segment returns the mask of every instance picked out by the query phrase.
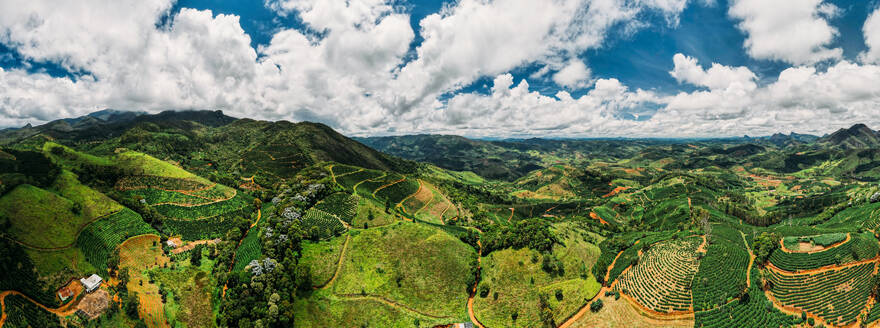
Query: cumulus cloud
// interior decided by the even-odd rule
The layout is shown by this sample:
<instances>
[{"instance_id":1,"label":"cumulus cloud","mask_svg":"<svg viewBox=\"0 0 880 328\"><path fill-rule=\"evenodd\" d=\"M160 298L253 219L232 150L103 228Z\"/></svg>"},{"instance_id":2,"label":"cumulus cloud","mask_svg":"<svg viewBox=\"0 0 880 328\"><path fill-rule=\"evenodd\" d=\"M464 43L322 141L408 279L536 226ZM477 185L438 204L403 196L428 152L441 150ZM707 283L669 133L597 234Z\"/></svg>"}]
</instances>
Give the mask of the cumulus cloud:
<instances>
[{"instance_id":1,"label":"cumulus cloud","mask_svg":"<svg viewBox=\"0 0 880 328\"><path fill-rule=\"evenodd\" d=\"M575 59L571 61L563 68L553 75L552 79L556 84L570 88L582 88L586 87L591 74L589 69L583 61Z\"/></svg>"},{"instance_id":2,"label":"cumulus cloud","mask_svg":"<svg viewBox=\"0 0 880 328\"><path fill-rule=\"evenodd\" d=\"M865 62L872 63L880 63L880 8L877 8L867 19L863 26L863 31L866 45L868 49L860 55L860 59Z\"/></svg>"},{"instance_id":3,"label":"cumulus cloud","mask_svg":"<svg viewBox=\"0 0 880 328\"><path fill-rule=\"evenodd\" d=\"M840 48L828 48L828 46L838 34L837 30L828 23L827 18L836 16L840 9L829 3L824 3L824 0L734 0L730 2L729 15L740 21L738 28L747 34L744 46L750 56L757 59L779 60L793 64L808 64L829 59L839 59L843 53Z\"/></svg>"},{"instance_id":4,"label":"cumulus cloud","mask_svg":"<svg viewBox=\"0 0 880 328\"><path fill-rule=\"evenodd\" d=\"M778 77L759 77L747 68L713 63L705 68L694 58L676 53L670 73L678 82L698 86L697 91L666 94L631 88L611 76L593 77L587 63L578 58L586 51L601 48L609 31L616 26L643 26L634 20L649 9L674 20L688 2L683 0L494 0L459 0L418 22L418 34L425 40L413 48L416 37L408 14L390 0L338 1L304 0L269 0L265 4L280 15L297 15L307 28L276 30L268 43L254 49L237 16L184 8L172 13L172 0L85 1L0 3L0 41L30 61L55 63L78 75L74 79L16 69L0 69L0 126L21 125L80 115L107 107L155 111L169 109L221 109L240 117L321 121L352 135L426 132L458 133L473 136L701 136L772 133L781 128L818 133L858 121L880 128L880 70L877 65L876 11L864 25L868 48L858 63L839 61L820 70L808 65L821 60L839 58L839 49L827 49L836 32L824 21L839 9L816 0L783 1L793 9L785 14L774 3L743 0L732 2L729 15L741 20L740 28L749 35L745 46L753 57L801 64L783 71ZM563 90L551 96L530 89L529 80L555 83L565 90L587 90L577 98ZM489 93L458 91L484 77L495 77ZM508 72L529 65L543 67L528 80L517 80ZM820 32L801 38L796 37L813 29Z\"/></svg>"},{"instance_id":5,"label":"cumulus cloud","mask_svg":"<svg viewBox=\"0 0 880 328\"><path fill-rule=\"evenodd\" d=\"M880 125L880 120L876 119L880 102L880 65L861 65L846 61L836 63L823 72L809 66L792 67L782 71L775 81L764 86L755 86L754 75L745 68L735 68L714 64L709 70L703 71L693 59L677 54L674 59L676 65L671 74L681 80L710 88L689 93L683 92L665 99L666 105L651 119L660 124L687 121L684 129L698 131L710 131L730 135L749 133L755 135L774 133L784 129L810 133L823 134L834 128L840 128L856 122L863 122L873 126ZM717 80L713 79L712 75L717 75Z\"/></svg>"},{"instance_id":6,"label":"cumulus cloud","mask_svg":"<svg viewBox=\"0 0 880 328\"><path fill-rule=\"evenodd\" d=\"M615 79L598 79L594 89L579 98L574 98L567 92L561 91L552 97L542 95L536 91L531 91L527 81L522 80L515 84L511 74L501 74L495 78L491 95L473 93L459 94L450 99L447 110L431 112L429 122L421 127L429 131L453 128L452 132L480 136L492 136L501 133L508 135L534 135L565 136L572 137L594 135L619 135L620 130L630 130L636 126L635 121L617 120L618 114L629 109L637 108L646 103L653 103L660 100L651 93L640 90L632 91Z\"/></svg>"},{"instance_id":7,"label":"cumulus cloud","mask_svg":"<svg viewBox=\"0 0 880 328\"><path fill-rule=\"evenodd\" d=\"M733 68L715 63L708 70L704 70L698 63L696 59L679 53L673 56L674 68L670 73L677 81L705 87L713 90L734 87L751 90L756 87L754 81L758 78L752 71L745 67L737 67Z\"/></svg>"}]
</instances>

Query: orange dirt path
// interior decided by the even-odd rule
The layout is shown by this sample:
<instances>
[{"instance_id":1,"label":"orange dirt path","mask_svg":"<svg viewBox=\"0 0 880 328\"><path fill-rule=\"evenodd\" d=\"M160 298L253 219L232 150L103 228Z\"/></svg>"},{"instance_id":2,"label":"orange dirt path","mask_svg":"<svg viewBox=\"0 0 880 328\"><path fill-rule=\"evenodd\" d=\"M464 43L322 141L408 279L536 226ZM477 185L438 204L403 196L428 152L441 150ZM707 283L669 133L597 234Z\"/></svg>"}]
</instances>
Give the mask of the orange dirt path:
<instances>
[{"instance_id":1,"label":"orange dirt path","mask_svg":"<svg viewBox=\"0 0 880 328\"><path fill-rule=\"evenodd\" d=\"M873 262L880 260L880 255L879 255L869 259L859 261L851 262L846 264L840 265L834 264L813 269L799 270L793 272L782 269L776 266L772 262L768 262L765 266L765 268L772 270L777 273L783 275L796 275L809 274L823 272L831 270L838 270Z\"/></svg>"},{"instance_id":2,"label":"orange dirt path","mask_svg":"<svg viewBox=\"0 0 880 328\"><path fill-rule=\"evenodd\" d=\"M747 281L746 290L751 287L750 277L752 268L755 261L756 257L747 242L745 234L741 231L740 232L746 248L749 253L750 257L750 261L747 270Z\"/></svg>"},{"instance_id":3,"label":"orange dirt path","mask_svg":"<svg viewBox=\"0 0 880 328\"><path fill-rule=\"evenodd\" d=\"M780 238L780 250L787 253L804 253L811 254L829 250L829 249L843 245L851 240L851 233L847 233L846 237L844 240L822 248L822 249L807 251L799 251L787 249L784 244L784 238Z\"/></svg>"},{"instance_id":4,"label":"orange dirt path","mask_svg":"<svg viewBox=\"0 0 880 328\"><path fill-rule=\"evenodd\" d=\"M375 181L375 179L379 179L383 178L387 176L387 172L382 172L384 173L380 176L373 178L369 178L358 182L352 186L352 190L355 194L357 191L357 187L361 184L368 181Z\"/></svg>"},{"instance_id":5,"label":"orange dirt path","mask_svg":"<svg viewBox=\"0 0 880 328\"><path fill-rule=\"evenodd\" d=\"M631 187L619 186L615 188L610 192L602 196L602 198L607 198L615 195L621 192L628 190Z\"/></svg>"},{"instance_id":6,"label":"orange dirt path","mask_svg":"<svg viewBox=\"0 0 880 328\"><path fill-rule=\"evenodd\" d=\"M600 223L604 225L608 224L606 223L608 222L603 219L596 213L592 211L590 213L590 217L594 219L599 220Z\"/></svg>"},{"instance_id":7,"label":"orange dirt path","mask_svg":"<svg viewBox=\"0 0 880 328\"><path fill-rule=\"evenodd\" d=\"M598 297L611 290L611 286L603 286L594 297L589 300L573 315L557 327L560 328L567 328L576 322L584 316L589 310L589 305ZM623 252L624 251L620 251L615 257L611 263L606 269L606 273L603 285L608 283L607 280L609 279L610 273L616 262Z\"/></svg>"},{"instance_id":8,"label":"orange dirt path","mask_svg":"<svg viewBox=\"0 0 880 328\"><path fill-rule=\"evenodd\" d=\"M422 190L423 186L423 185L420 179L417 179L419 186L416 192L407 196L395 205L395 207L402 207L405 213L406 209L403 205L404 202L417 194Z\"/></svg>"},{"instance_id":9,"label":"orange dirt path","mask_svg":"<svg viewBox=\"0 0 880 328\"><path fill-rule=\"evenodd\" d=\"M391 186L404 181L406 180L406 178L402 178L402 179L397 180L381 186L376 189L372 192L372 196L375 198L376 197L376 193L382 190L383 189Z\"/></svg>"},{"instance_id":10,"label":"orange dirt path","mask_svg":"<svg viewBox=\"0 0 880 328\"><path fill-rule=\"evenodd\" d=\"M207 240L199 240L190 242L185 245L180 246L170 251L172 252L170 253L177 254L194 249L198 245L205 244L209 245L211 244L215 244L221 241L220 237L215 239Z\"/></svg>"},{"instance_id":11,"label":"orange dirt path","mask_svg":"<svg viewBox=\"0 0 880 328\"><path fill-rule=\"evenodd\" d=\"M34 300L25 294L12 290L0 292L0 311L2 311L2 315L0 315L0 328L4 325L7 318L7 314L5 310L5 298L10 295L20 296L41 308L60 317L65 317L73 314L76 312L75 299L81 294L82 290L78 289L75 294L70 297L71 301L66 304L64 304L57 308L50 308Z\"/></svg>"},{"instance_id":12,"label":"orange dirt path","mask_svg":"<svg viewBox=\"0 0 880 328\"><path fill-rule=\"evenodd\" d=\"M478 254L477 281L474 285L471 291L467 304L468 311L469 317L472 323L478 327L485 328L479 321L476 317L473 309L474 299L479 279L481 268L482 246L480 240L478 240L477 243L479 247Z\"/></svg>"},{"instance_id":13,"label":"orange dirt path","mask_svg":"<svg viewBox=\"0 0 880 328\"><path fill-rule=\"evenodd\" d=\"M331 285L336 279L342 267L346 252L350 239L350 235L346 235L346 239L341 250L337 263L336 269L333 276L326 282L322 284L317 286L313 286L313 289L317 290L318 289L323 289Z\"/></svg>"}]
</instances>

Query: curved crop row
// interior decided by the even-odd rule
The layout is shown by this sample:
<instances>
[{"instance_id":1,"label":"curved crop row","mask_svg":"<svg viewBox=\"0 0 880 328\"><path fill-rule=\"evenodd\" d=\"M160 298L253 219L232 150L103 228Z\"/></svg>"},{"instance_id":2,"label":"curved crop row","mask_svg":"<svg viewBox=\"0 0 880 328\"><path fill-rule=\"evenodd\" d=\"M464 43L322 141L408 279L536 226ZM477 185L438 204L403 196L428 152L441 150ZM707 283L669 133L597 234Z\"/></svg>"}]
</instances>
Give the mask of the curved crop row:
<instances>
[{"instance_id":1,"label":"curved crop row","mask_svg":"<svg viewBox=\"0 0 880 328\"><path fill-rule=\"evenodd\" d=\"M752 284L747 293L739 299L707 311L696 311L695 316L695 327L716 328L726 328L730 327L749 328L782 327L793 326L795 321L794 317L786 315L775 308L757 284ZM758 268L753 268L751 273L753 280L758 278Z\"/></svg>"},{"instance_id":2,"label":"curved crop row","mask_svg":"<svg viewBox=\"0 0 880 328\"><path fill-rule=\"evenodd\" d=\"M314 206L316 208L336 216L350 225L357 212L357 207L359 199L359 196L341 192L330 195Z\"/></svg>"},{"instance_id":3,"label":"curved crop row","mask_svg":"<svg viewBox=\"0 0 880 328\"><path fill-rule=\"evenodd\" d=\"M303 216L301 223L304 230L312 239L326 239L343 233L346 229L338 219L333 215L316 208L308 209Z\"/></svg>"},{"instance_id":4,"label":"curved crop row","mask_svg":"<svg viewBox=\"0 0 880 328\"><path fill-rule=\"evenodd\" d=\"M748 252L742 248L742 243L734 244L725 239L715 238L707 248L706 255L700 260L699 269L693 281L693 299L694 309L698 311L709 309L722 305L746 291L746 284L749 256Z\"/></svg>"},{"instance_id":5,"label":"curved crop row","mask_svg":"<svg viewBox=\"0 0 880 328\"><path fill-rule=\"evenodd\" d=\"M237 193L236 196L228 200L197 206L181 206L170 204L165 204L154 206L154 208L166 217L179 220L197 220L209 218L226 213L241 210L251 205L252 199L244 193Z\"/></svg>"},{"instance_id":6,"label":"curved crop row","mask_svg":"<svg viewBox=\"0 0 880 328\"><path fill-rule=\"evenodd\" d=\"M834 325L845 325L854 322L866 305L871 293L873 285L873 273L875 269L876 263L872 261L867 263L860 264L838 269L832 269L818 273L804 274L782 274L771 269L767 276L770 286L770 292L778 301L784 305L798 308L815 315Z\"/></svg>"},{"instance_id":7,"label":"curved crop row","mask_svg":"<svg viewBox=\"0 0 880 328\"><path fill-rule=\"evenodd\" d=\"M377 178L383 174L377 171L367 170L362 171L356 172L339 177L336 178L337 183L343 187L350 190L357 184L363 181L370 179Z\"/></svg>"},{"instance_id":8,"label":"curved crop row","mask_svg":"<svg viewBox=\"0 0 880 328\"><path fill-rule=\"evenodd\" d=\"M770 263L783 270L790 271L813 269L831 265L837 265L876 257L880 248L876 239L869 233L855 234L854 232L850 241L840 245L823 251L812 253L789 253L779 249L775 250L769 258Z\"/></svg>"},{"instance_id":9,"label":"curved crop row","mask_svg":"<svg viewBox=\"0 0 880 328\"><path fill-rule=\"evenodd\" d=\"M632 268L620 276L620 280L614 289L631 296L638 302L649 309L662 313L690 311L692 302L691 285L699 265L699 260L696 255L696 251L702 240L698 238L690 238L683 240L669 240L652 245Z\"/></svg>"},{"instance_id":10,"label":"curved crop row","mask_svg":"<svg viewBox=\"0 0 880 328\"><path fill-rule=\"evenodd\" d=\"M378 199L385 200L393 204L397 204L409 196L415 193L419 190L419 182L414 179L407 178L406 180L393 184L375 192L375 194Z\"/></svg>"},{"instance_id":11,"label":"curved crop row","mask_svg":"<svg viewBox=\"0 0 880 328\"><path fill-rule=\"evenodd\" d=\"M163 221L164 228L172 235L180 235L183 240L197 240L219 238L224 236L226 232L236 226L239 217L249 217L252 213L252 208L249 206L238 210L228 212L205 219L192 220L190 219L185 220L167 219Z\"/></svg>"},{"instance_id":12,"label":"curved crop row","mask_svg":"<svg viewBox=\"0 0 880 328\"><path fill-rule=\"evenodd\" d=\"M93 223L84 229L80 234L76 241L76 246L81 250L84 255L86 260L96 268L103 270L107 268L106 263L108 257L118 245L129 237L157 232L150 225L146 224L138 214L127 208Z\"/></svg>"},{"instance_id":13,"label":"curved crop row","mask_svg":"<svg viewBox=\"0 0 880 328\"><path fill-rule=\"evenodd\" d=\"M131 190L151 188L155 189L174 190L184 190L193 191L203 189L209 187L210 185L198 180L186 178L177 178L148 175L131 175L119 179L115 185L116 189L124 191Z\"/></svg>"}]
</instances>

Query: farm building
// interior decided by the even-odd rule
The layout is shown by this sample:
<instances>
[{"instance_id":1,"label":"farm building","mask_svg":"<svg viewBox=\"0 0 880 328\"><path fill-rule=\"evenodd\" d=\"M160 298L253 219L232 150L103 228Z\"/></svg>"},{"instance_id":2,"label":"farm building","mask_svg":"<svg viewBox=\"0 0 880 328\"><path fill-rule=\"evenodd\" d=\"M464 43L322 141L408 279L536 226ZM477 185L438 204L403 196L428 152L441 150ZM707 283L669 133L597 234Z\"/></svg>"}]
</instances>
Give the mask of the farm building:
<instances>
[{"instance_id":1,"label":"farm building","mask_svg":"<svg viewBox=\"0 0 880 328\"><path fill-rule=\"evenodd\" d=\"M167 240L166 243L166 245L172 248L177 248L177 244L173 241L171 240Z\"/></svg>"},{"instance_id":2,"label":"farm building","mask_svg":"<svg viewBox=\"0 0 880 328\"><path fill-rule=\"evenodd\" d=\"M59 299L63 302L70 298L74 294L72 290L71 291L69 287L64 287L60 289L59 289L57 293Z\"/></svg>"},{"instance_id":3,"label":"farm building","mask_svg":"<svg viewBox=\"0 0 880 328\"><path fill-rule=\"evenodd\" d=\"M87 293L90 293L99 288L102 282L102 278L96 274L92 274L92 275L86 278L84 278L80 279L81 282L85 289Z\"/></svg>"}]
</instances>

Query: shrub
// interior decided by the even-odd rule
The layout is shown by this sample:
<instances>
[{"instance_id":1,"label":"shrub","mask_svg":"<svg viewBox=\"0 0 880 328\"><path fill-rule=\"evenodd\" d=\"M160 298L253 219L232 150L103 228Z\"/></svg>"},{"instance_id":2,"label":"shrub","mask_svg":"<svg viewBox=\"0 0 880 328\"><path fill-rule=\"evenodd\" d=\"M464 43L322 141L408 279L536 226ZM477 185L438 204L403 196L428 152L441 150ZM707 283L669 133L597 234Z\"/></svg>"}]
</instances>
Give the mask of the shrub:
<instances>
[{"instance_id":1,"label":"shrub","mask_svg":"<svg viewBox=\"0 0 880 328\"><path fill-rule=\"evenodd\" d=\"M593 312L597 312L602 309L603 305L603 303L601 299L596 299L590 306L590 310Z\"/></svg>"}]
</instances>

